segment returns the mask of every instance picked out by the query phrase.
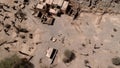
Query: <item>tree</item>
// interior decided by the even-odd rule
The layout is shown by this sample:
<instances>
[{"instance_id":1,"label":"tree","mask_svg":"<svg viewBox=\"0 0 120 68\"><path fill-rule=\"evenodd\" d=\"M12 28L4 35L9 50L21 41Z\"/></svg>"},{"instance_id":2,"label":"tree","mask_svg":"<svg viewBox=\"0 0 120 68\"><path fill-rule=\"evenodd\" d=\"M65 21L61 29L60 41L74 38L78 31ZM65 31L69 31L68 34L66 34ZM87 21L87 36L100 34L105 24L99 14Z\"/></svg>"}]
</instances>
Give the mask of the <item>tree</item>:
<instances>
[{"instance_id":1,"label":"tree","mask_svg":"<svg viewBox=\"0 0 120 68\"><path fill-rule=\"evenodd\" d=\"M5 59L0 62L0 68L34 68L34 65L28 61L26 60L28 59L22 59L17 56L18 55L14 55L10 57Z\"/></svg>"},{"instance_id":2,"label":"tree","mask_svg":"<svg viewBox=\"0 0 120 68\"><path fill-rule=\"evenodd\" d=\"M112 62L113 64L118 66L119 64L120 66L120 57L114 57L116 58L112 58Z\"/></svg>"},{"instance_id":3,"label":"tree","mask_svg":"<svg viewBox=\"0 0 120 68\"><path fill-rule=\"evenodd\" d=\"M72 51L68 50L65 50L63 56L63 61L64 63L68 63L72 61L75 57L75 55Z\"/></svg>"}]
</instances>

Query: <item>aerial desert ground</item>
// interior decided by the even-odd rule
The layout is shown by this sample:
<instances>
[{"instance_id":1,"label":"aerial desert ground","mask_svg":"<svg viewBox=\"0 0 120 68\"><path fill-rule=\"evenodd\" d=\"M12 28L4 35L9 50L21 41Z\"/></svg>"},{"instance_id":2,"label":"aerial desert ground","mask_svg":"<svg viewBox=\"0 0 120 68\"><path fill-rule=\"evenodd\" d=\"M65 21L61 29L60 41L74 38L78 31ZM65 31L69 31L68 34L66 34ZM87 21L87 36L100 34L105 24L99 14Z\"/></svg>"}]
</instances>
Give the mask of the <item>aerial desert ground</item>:
<instances>
[{"instance_id":1,"label":"aerial desert ground","mask_svg":"<svg viewBox=\"0 0 120 68\"><path fill-rule=\"evenodd\" d=\"M120 0L4 0L0 0L0 61L10 57L15 54L21 58L25 58L30 61L33 65L33 67L22 67L25 68L120 68ZM70 55L70 61L69 59L66 63L63 56L66 50L67 50L72 53ZM57 50L55 51L57 52L52 52L49 58L46 54L51 52L49 52L49 48ZM72 6L71 11L67 8L70 7ZM64 3L66 7L66 10L63 5ZM60 6L60 3L63 4ZM116 63L113 61L116 60ZM0 67L1 68L6 68L4 67ZM56 1L56 4L54 4L55 2ZM61 8L63 7L64 9ZM43 18L41 17L44 16Z\"/></svg>"}]
</instances>

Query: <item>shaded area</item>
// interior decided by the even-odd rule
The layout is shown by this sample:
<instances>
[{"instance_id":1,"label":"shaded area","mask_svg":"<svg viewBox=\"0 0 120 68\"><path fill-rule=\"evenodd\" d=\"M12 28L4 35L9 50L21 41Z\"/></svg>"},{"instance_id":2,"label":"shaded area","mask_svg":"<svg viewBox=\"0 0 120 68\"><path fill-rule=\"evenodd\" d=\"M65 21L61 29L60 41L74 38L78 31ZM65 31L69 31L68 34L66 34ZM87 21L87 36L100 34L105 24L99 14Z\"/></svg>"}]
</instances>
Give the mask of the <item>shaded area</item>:
<instances>
[{"instance_id":1,"label":"shaded area","mask_svg":"<svg viewBox=\"0 0 120 68\"><path fill-rule=\"evenodd\" d=\"M0 68L34 68L34 65L26 59L25 58L23 59L20 58L16 55L14 55L10 57L5 59L0 62Z\"/></svg>"}]
</instances>

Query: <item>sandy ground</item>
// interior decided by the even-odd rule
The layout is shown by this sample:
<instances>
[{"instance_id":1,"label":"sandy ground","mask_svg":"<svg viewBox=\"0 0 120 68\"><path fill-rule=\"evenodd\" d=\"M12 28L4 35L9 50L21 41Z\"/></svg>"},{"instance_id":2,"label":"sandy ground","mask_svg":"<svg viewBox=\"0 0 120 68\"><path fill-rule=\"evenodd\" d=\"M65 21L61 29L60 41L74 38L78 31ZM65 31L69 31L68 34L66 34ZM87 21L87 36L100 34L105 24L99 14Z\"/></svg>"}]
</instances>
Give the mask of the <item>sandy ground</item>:
<instances>
[{"instance_id":1,"label":"sandy ground","mask_svg":"<svg viewBox=\"0 0 120 68\"><path fill-rule=\"evenodd\" d=\"M112 65L111 58L117 56L119 56L120 51L119 50L119 28L119 18L120 16L118 15L109 15L107 14L103 16L100 24L98 24L99 18L100 20L100 15L98 14L81 13L80 18L77 20L73 21L70 19L72 18L65 15L64 15L60 18L56 18L55 25L51 27L48 26L48 32L46 33L42 36L45 42L42 42L42 43L38 48L35 53L35 57L32 60L33 63L35 63L36 68L39 68L39 60L41 57L46 64L48 63L48 62L46 58L45 56L47 48L50 47L52 47L58 49L59 53L57 55L56 62L53 64L57 64L58 65L54 68L88 68L86 67L85 66L84 61L87 60L89 61L89 66L90 64L91 68L107 68L110 66L114 66L112 67L118 68L120 67L115 67L116 66ZM67 64L67 65L62 62L61 63L60 57L62 53L65 49L69 49L74 51L76 56L75 60L74 60L69 64ZM55 37L57 40L58 41L54 43L54 42L49 41L51 36ZM60 41L64 38L65 38L64 43L63 43ZM115 33L114 29L118 29L117 30ZM81 45L85 44L85 47ZM88 56L85 56L85 54L88 54ZM113 35L113 37L110 36ZM38 61L36 61L37 59ZM47 62L45 62L46 60Z\"/></svg>"},{"instance_id":2,"label":"sandy ground","mask_svg":"<svg viewBox=\"0 0 120 68\"><path fill-rule=\"evenodd\" d=\"M15 29L11 29L10 34L10 36L7 36L2 29L4 28L0 28L1 29L0 36L0 42L8 41L9 42L14 40L18 40L18 43L4 44L4 46L0 46L0 60L1 60L6 57L8 57L14 54L19 54L18 51L23 50L21 51L26 51L28 54L29 47L34 47L29 54L34 56L32 60L31 61L35 66L35 68L40 68L40 62L39 64L41 58L42 59L42 63L41 64L45 64L46 66L50 66L49 60L50 59L45 56L46 54L47 49L50 47L58 49L58 53L53 64L54 65L56 65L55 68L111 68L109 67L116 68L120 68L120 66L114 66L111 61L111 57L112 58L116 56L120 56L120 36L119 38L120 30L120 15L111 14L106 14L102 16L100 14L86 13L81 13L79 17L75 20L71 19L73 18L67 15L63 15L60 17L56 17L55 15L55 21L53 26L45 25L47 24L42 24L39 19L32 16L31 9L30 11L31 6L35 3L33 3L27 7L23 10L27 15L27 17L28 19L16 25L19 25L26 28L31 32L27 33L21 33L17 36L15 32ZM67 49L72 50L75 54L75 59L71 62L67 64L63 63L61 58L61 54L62 56L64 50L66 50ZM14 20L14 15L12 14L16 12L17 11L13 11L10 13L8 14L12 17L8 20L4 21L6 23L5 24L9 22ZM58 40L55 42L54 42L50 40L53 36L55 38ZM9 52L4 49L6 47L10 47L10 50L12 51ZM31 39L29 38L29 34L33 33L33 38ZM20 35L25 35L26 38L25 39L21 39ZM86 67L85 62L86 61L90 62L86 65L89 66L91 67ZM11 0L10 2L7 2L11 5L12 5L13 1ZM5 0L3 2L5 1L5 4L6 0ZM1 20L2 18L2 17L0 18Z\"/></svg>"}]
</instances>

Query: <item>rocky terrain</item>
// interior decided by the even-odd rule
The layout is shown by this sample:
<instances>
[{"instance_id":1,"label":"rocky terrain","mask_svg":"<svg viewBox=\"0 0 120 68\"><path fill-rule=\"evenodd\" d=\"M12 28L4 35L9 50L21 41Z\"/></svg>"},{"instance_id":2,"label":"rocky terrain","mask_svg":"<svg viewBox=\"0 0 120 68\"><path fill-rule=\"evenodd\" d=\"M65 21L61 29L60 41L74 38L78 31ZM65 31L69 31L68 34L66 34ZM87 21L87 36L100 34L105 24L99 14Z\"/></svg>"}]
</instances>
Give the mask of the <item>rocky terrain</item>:
<instances>
[{"instance_id":1,"label":"rocky terrain","mask_svg":"<svg viewBox=\"0 0 120 68\"><path fill-rule=\"evenodd\" d=\"M40 67L42 64L43 68L45 66L49 68L51 67L56 68L120 68L119 63L117 64L119 65L114 65L112 62L112 58L116 57L120 57L120 35L119 37L120 31L120 0L70 0L71 4L75 6L80 8L80 11L78 16L74 21L72 17L66 14L61 15L61 17L55 16L54 15L55 19L54 25L52 25L42 24L39 18L34 17L32 14L33 10L32 10L34 6L38 3L39 3L39 0L31 0L28 2L24 0L0 0L0 60L5 59L3 58L9 57L15 54L19 55L20 57L24 57L28 58L32 56L33 57L30 61L34 64L35 68L42 68ZM46 55L46 50L50 47L55 48L59 51L52 65L49 64L49 60L48 59L45 55ZM73 60L69 63L64 63L61 58L61 56L66 49L68 49L72 51L75 55L74 60Z\"/></svg>"}]
</instances>

